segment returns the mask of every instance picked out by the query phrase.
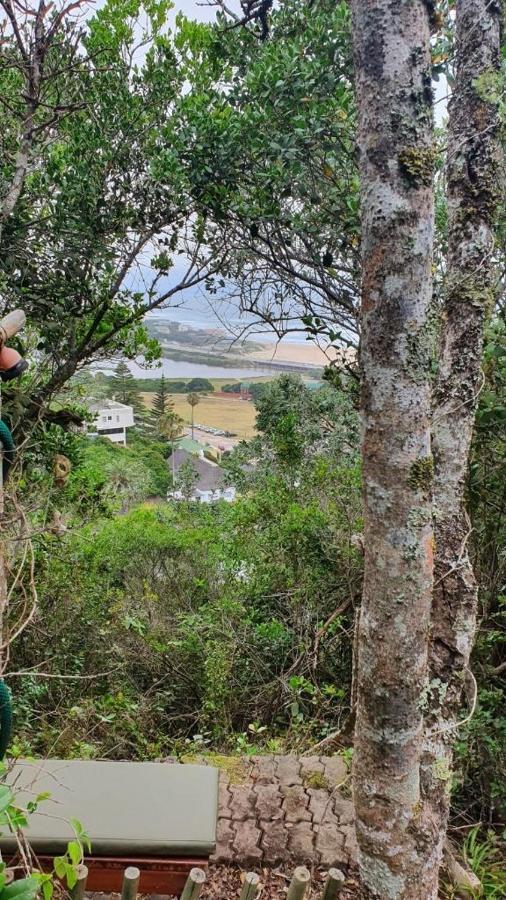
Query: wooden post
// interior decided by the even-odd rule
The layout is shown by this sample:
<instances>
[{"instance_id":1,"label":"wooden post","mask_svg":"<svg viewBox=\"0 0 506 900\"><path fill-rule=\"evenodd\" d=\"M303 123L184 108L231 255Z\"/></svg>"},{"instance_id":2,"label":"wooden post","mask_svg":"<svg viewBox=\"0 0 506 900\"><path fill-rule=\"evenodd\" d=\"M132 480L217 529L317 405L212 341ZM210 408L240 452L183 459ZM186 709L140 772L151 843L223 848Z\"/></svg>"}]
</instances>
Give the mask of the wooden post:
<instances>
[{"instance_id":1,"label":"wooden post","mask_svg":"<svg viewBox=\"0 0 506 900\"><path fill-rule=\"evenodd\" d=\"M140 870L136 867L131 866L125 869L123 879L123 883L121 895L121 900L136 900L139 885L140 875Z\"/></svg>"},{"instance_id":2,"label":"wooden post","mask_svg":"<svg viewBox=\"0 0 506 900\"><path fill-rule=\"evenodd\" d=\"M78 879L74 887L69 891L71 900L83 900L86 888L86 883L88 876L88 869L86 865L82 864L78 865L77 873Z\"/></svg>"},{"instance_id":3,"label":"wooden post","mask_svg":"<svg viewBox=\"0 0 506 900\"><path fill-rule=\"evenodd\" d=\"M297 867L294 872L287 896L287 900L304 900L310 880L310 871L305 867Z\"/></svg>"},{"instance_id":4,"label":"wooden post","mask_svg":"<svg viewBox=\"0 0 506 900\"><path fill-rule=\"evenodd\" d=\"M206 878L205 871L196 867L191 870L187 880L182 894L180 900L195 900L199 897Z\"/></svg>"},{"instance_id":5,"label":"wooden post","mask_svg":"<svg viewBox=\"0 0 506 900\"><path fill-rule=\"evenodd\" d=\"M246 874L245 879L240 897L240 900L252 900L257 896L260 880L260 876L256 873L250 872Z\"/></svg>"},{"instance_id":6,"label":"wooden post","mask_svg":"<svg viewBox=\"0 0 506 900\"><path fill-rule=\"evenodd\" d=\"M328 874L323 893L322 900L335 900L339 897L340 890L346 880L344 873L340 870L332 867L328 872Z\"/></svg>"}]
</instances>

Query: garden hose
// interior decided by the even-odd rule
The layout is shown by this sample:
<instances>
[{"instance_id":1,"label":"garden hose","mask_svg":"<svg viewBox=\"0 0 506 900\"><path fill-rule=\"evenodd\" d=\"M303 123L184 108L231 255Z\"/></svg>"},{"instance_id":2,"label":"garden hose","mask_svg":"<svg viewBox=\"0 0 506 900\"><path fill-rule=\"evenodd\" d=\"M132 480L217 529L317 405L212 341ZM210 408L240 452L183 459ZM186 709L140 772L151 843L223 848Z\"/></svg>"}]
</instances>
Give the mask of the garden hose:
<instances>
[{"instance_id":1,"label":"garden hose","mask_svg":"<svg viewBox=\"0 0 506 900\"><path fill-rule=\"evenodd\" d=\"M0 441L3 447L2 462L3 482L7 480L12 463L13 463L15 447L12 435L9 428L4 421L0 419Z\"/></svg>"},{"instance_id":2,"label":"garden hose","mask_svg":"<svg viewBox=\"0 0 506 900\"><path fill-rule=\"evenodd\" d=\"M2 761L10 743L12 732L12 698L10 689L8 688L3 679L0 679L0 761Z\"/></svg>"}]
</instances>

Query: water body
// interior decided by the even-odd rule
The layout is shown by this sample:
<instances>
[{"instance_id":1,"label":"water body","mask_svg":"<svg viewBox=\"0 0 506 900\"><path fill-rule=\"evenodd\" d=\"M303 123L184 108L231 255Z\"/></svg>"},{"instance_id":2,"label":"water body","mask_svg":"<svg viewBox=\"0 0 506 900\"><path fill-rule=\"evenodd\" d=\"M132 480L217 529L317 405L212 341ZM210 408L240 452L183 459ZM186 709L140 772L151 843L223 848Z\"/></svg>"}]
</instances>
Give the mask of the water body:
<instances>
[{"instance_id":1,"label":"water body","mask_svg":"<svg viewBox=\"0 0 506 900\"><path fill-rule=\"evenodd\" d=\"M250 326L251 330L246 339L254 342L259 341L269 343L276 343L279 338L273 329L264 323L260 323L256 317L248 313L239 315L237 309L234 305L223 300L208 302L204 296L198 295L187 299L178 306L155 310L146 316L146 321L153 320L163 320L177 322L183 326L188 326L195 329L218 329L231 337L242 333L246 326ZM286 343L305 343L307 336L307 331L301 326L299 331L288 332L282 340Z\"/></svg>"},{"instance_id":2,"label":"water body","mask_svg":"<svg viewBox=\"0 0 506 900\"><path fill-rule=\"evenodd\" d=\"M222 367L177 360L162 359L159 366L145 367L134 361L126 361L135 378L150 378L155 379L160 378L163 373L166 378L172 380L188 380L192 378L201 377L211 379L247 380L257 377L267 376L271 378L275 377L277 373L260 367L248 368ZM91 367L93 371L101 371L108 375L113 374L118 361L112 361L108 364L106 363Z\"/></svg>"},{"instance_id":3,"label":"water body","mask_svg":"<svg viewBox=\"0 0 506 900\"><path fill-rule=\"evenodd\" d=\"M127 362L135 378L160 378L163 372L165 377L172 380L193 378L197 377L223 379L238 379L245 380L261 376L275 377L276 373L270 370L259 367L245 368L223 367L164 358L160 361L161 365L151 368L146 368L133 361Z\"/></svg>"}]
</instances>

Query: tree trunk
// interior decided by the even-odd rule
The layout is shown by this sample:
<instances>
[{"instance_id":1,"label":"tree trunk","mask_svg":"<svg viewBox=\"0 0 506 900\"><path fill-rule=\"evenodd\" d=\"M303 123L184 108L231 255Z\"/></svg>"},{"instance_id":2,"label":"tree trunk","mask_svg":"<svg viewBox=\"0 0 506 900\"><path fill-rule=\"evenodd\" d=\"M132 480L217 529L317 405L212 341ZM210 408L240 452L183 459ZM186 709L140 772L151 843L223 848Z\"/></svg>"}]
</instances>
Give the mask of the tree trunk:
<instances>
[{"instance_id":1,"label":"tree trunk","mask_svg":"<svg viewBox=\"0 0 506 900\"><path fill-rule=\"evenodd\" d=\"M433 198L433 138L429 6L424 0L352 0L352 7L360 158L363 263L361 360L363 383L362 388L365 575L358 645L358 696L353 779L363 898L431 898L421 875L424 860L432 853L433 835L425 832L420 823L420 762L423 734L420 698L426 682L433 567L432 491L433 467L430 442L430 337L427 318L432 294Z\"/></svg>"},{"instance_id":2,"label":"tree trunk","mask_svg":"<svg viewBox=\"0 0 506 900\"><path fill-rule=\"evenodd\" d=\"M500 197L500 138L496 104L488 99L499 64L501 3L497 0L458 0L456 8L456 60L455 87L450 105L447 173L449 225L447 265L438 379L435 392L433 422L434 483L435 575L429 667L425 748L422 769L422 783L426 815L439 823L438 855L440 859L448 817L453 740L456 736L456 722L465 716L460 710L464 682L474 684L468 668L476 627L478 592L468 550L470 526L465 506L465 493L471 440L480 381L484 322L493 308L498 279L494 257L494 222Z\"/></svg>"}]
</instances>

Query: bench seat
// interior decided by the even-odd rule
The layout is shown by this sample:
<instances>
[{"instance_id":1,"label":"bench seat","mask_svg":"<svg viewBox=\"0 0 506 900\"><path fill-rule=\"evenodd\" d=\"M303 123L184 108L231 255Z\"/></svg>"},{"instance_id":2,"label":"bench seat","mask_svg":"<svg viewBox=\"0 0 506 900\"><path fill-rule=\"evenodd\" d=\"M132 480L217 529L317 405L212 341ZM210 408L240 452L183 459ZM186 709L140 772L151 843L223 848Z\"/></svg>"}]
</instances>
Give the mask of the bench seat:
<instances>
[{"instance_id":1,"label":"bench seat","mask_svg":"<svg viewBox=\"0 0 506 900\"><path fill-rule=\"evenodd\" d=\"M112 881L120 883L124 865L138 865L141 870L141 889L152 889L156 881L159 889L170 884L160 873L177 871L179 883L190 866L203 863L215 849L218 793L218 771L212 767L144 762L53 760L18 761L5 779L14 790L17 804L24 806L39 794L49 792L50 798L41 802L38 811L30 816L26 835L37 856L44 858L64 853L68 842L75 837L69 819L76 818L90 837L92 854L85 860L90 869L91 885L108 882L105 887L93 889L113 890L111 878L104 878L104 872L118 870ZM0 848L4 857L17 849L13 835L3 834L0 838ZM154 879L147 876L143 873L155 873ZM93 871L103 874L94 879Z\"/></svg>"}]
</instances>

